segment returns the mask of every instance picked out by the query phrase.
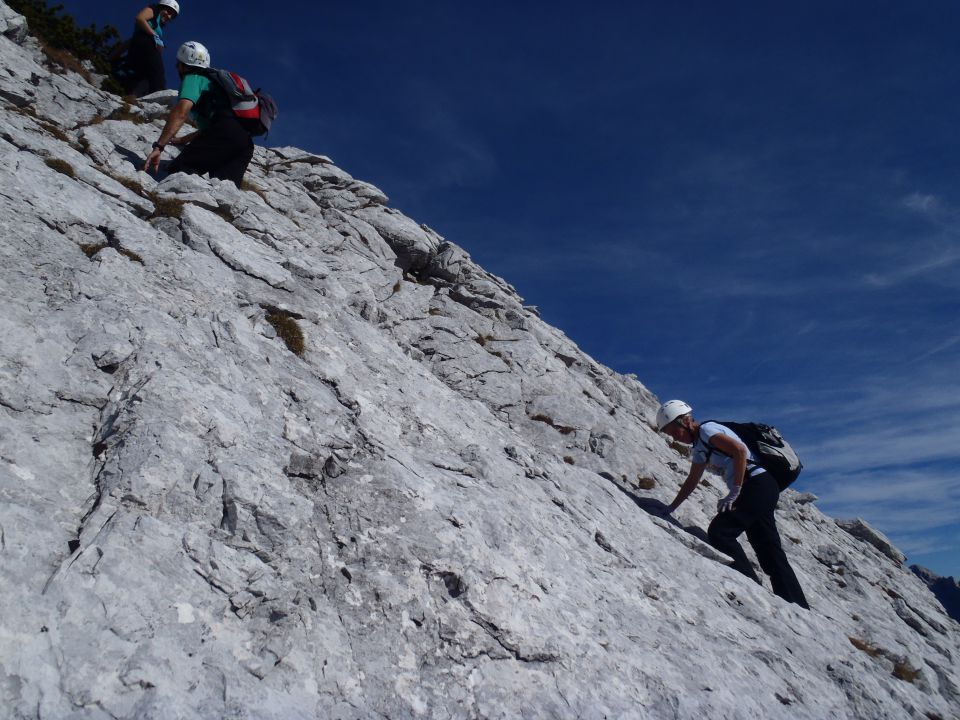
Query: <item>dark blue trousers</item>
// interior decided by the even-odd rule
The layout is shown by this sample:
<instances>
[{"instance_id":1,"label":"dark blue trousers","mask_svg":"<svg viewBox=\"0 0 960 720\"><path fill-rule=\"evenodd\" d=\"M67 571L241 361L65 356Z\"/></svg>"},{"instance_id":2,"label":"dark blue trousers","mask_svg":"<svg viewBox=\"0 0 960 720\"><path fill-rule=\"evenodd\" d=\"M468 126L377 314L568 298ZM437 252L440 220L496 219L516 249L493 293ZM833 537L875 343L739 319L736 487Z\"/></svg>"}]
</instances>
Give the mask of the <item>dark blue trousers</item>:
<instances>
[{"instance_id":1,"label":"dark blue trousers","mask_svg":"<svg viewBox=\"0 0 960 720\"><path fill-rule=\"evenodd\" d=\"M136 32L131 40L128 52L128 64L132 73L131 77L126 80L125 90L129 93L139 97L166 89L166 80L162 54L155 44L153 37L144 32Z\"/></svg>"},{"instance_id":2,"label":"dark blue trousers","mask_svg":"<svg viewBox=\"0 0 960 720\"><path fill-rule=\"evenodd\" d=\"M759 584L760 580L755 572L738 540L739 536L745 532L763 571L770 577L774 593L785 600L810 609L798 580L784 553L776 523L775 512L780 490L774 478L766 473L746 478L741 494L732 510L716 515L708 529L708 537L712 546L733 558L733 567Z\"/></svg>"}]
</instances>

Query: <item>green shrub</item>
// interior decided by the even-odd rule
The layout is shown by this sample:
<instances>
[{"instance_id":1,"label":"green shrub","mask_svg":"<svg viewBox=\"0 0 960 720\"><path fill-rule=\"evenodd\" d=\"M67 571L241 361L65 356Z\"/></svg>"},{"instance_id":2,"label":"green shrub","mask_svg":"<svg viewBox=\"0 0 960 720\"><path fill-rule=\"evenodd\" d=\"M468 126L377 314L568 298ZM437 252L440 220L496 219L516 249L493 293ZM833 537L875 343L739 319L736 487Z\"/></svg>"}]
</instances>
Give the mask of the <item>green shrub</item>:
<instances>
[{"instance_id":1,"label":"green shrub","mask_svg":"<svg viewBox=\"0 0 960 720\"><path fill-rule=\"evenodd\" d=\"M58 158L46 158L45 163L47 166L71 178L75 178L76 174L74 168L67 162Z\"/></svg>"},{"instance_id":2,"label":"green shrub","mask_svg":"<svg viewBox=\"0 0 960 720\"><path fill-rule=\"evenodd\" d=\"M289 350L299 357L303 356L305 349L305 338L302 331L297 323L293 318L286 314L278 311L269 313L265 318L274 328L279 336L285 343Z\"/></svg>"},{"instance_id":3,"label":"green shrub","mask_svg":"<svg viewBox=\"0 0 960 720\"><path fill-rule=\"evenodd\" d=\"M119 89L119 85L109 77L111 73L110 55L120 40L118 30L108 25L99 30L94 23L86 28L78 28L73 17L63 12L63 5L48 6L46 0L7 0L7 4L13 9L26 17L31 33L40 40L42 49L52 63L90 77L80 63L85 60L90 61L98 74L108 76L109 80L104 83L104 89L112 93Z\"/></svg>"}]
</instances>

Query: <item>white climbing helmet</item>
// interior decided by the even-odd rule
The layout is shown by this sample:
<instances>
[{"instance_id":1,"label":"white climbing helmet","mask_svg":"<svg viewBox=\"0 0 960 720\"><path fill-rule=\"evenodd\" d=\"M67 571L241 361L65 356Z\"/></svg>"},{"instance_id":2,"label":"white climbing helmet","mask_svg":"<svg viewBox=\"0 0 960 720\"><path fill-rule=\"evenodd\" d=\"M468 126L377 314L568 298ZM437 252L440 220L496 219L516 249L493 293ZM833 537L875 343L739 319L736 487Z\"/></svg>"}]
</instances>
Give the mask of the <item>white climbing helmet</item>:
<instances>
[{"instance_id":1,"label":"white climbing helmet","mask_svg":"<svg viewBox=\"0 0 960 720\"><path fill-rule=\"evenodd\" d=\"M175 16L179 16L180 10L179 3L175 0L159 0L157 4L160 6L164 6L170 8L175 14Z\"/></svg>"},{"instance_id":2,"label":"white climbing helmet","mask_svg":"<svg viewBox=\"0 0 960 720\"><path fill-rule=\"evenodd\" d=\"M210 68L210 55L207 49L200 43L193 41L188 41L178 48L176 59L186 65L201 68Z\"/></svg>"},{"instance_id":3,"label":"white climbing helmet","mask_svg":"<svg viewBox=\"0 0 960 720\"><path fill-rule=\"evenodd\" d=\"M656 418L657 429L661 431L668 425L676 419L688 414L692 413L692 406L681 400L670 400L663 404L658 410Z\"/></svg>"}]
</instances>

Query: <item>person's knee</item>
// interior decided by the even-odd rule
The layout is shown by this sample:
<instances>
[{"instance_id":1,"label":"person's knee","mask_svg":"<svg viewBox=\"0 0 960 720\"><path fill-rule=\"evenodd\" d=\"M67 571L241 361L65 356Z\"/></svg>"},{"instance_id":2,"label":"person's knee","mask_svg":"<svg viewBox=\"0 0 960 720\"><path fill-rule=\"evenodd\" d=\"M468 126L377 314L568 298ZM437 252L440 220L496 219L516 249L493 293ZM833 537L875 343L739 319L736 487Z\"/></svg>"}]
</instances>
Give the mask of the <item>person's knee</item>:
<instances>
[{"instance_id":1,"label":"person's knee","mask_svg":"<svg viewBox=\"0 0 960 720\"><path fill-rule=\"evenodd\" d=\"M711 545L718 546L722 546L728 544L735 539L735 535L730 530L723 522L720 522L720 516L712 521L708 527L707 532L708 539Z\"/></svg>"}]
</instances>

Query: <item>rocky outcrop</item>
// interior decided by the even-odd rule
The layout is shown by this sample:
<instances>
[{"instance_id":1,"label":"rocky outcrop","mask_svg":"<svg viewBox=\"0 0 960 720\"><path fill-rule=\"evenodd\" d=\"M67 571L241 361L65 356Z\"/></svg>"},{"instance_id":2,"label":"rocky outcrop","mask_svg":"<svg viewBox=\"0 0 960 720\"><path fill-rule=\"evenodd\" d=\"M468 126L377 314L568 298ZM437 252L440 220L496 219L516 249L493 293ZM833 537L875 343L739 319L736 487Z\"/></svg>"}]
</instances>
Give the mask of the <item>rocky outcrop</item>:
<instances>
[{"instance_id":1,"label":"rocky outcrop","mask_svg":"<svg viewBox=\"0 0 960 720\"><path fill-rule=\"evenodd\" d=\"M861 518L854 519L837 519L838 526L859 540L869 545L898 564L903 565L906 561L906 557L885 535L874 528Z\"/></svg>"},{"instance_id":2,"label":"rocky outcrop","mask_svg":"<svg viewBox=\"0 0 960 720\"><path fill-rule=\"evenodd\" d=\"M649 426L657 402L639 381L601 366L538 316L506 281L483 270L454 242L386 207L387 195L336 167L328 158L293 148L257 148L246 187L180 175L157 179L137 169L161 129L163 95L130 107L70 75L51 70L15 15L0 1L0 335L0 706L10 718L706 718L951 718L960 710L960 631L918 577L823 516L809 495L785 491L779 517L788 552L814 608L801 611L736 573L689 528L706 527L721 490L711 478L669 522L642 509L649 499L670 500L683 477L686 460Z\"/></svg>"},{"instance_id":3,"label":"rocky outcrop","mask_svg":"<svg viewBox=\"0 0 960 720\"><path fill-rule=\"evenodd\" d=\"M960 583L952 577L941 577L924 567L911 564L910 569L927 585L943 606L949 616L955 620L960 621Z\"/></svg>"}]
</instances>

